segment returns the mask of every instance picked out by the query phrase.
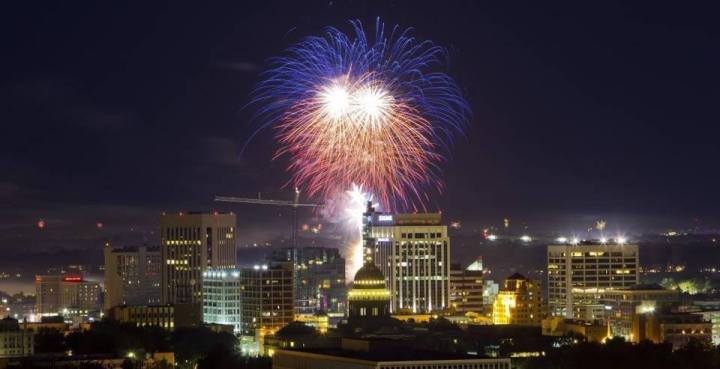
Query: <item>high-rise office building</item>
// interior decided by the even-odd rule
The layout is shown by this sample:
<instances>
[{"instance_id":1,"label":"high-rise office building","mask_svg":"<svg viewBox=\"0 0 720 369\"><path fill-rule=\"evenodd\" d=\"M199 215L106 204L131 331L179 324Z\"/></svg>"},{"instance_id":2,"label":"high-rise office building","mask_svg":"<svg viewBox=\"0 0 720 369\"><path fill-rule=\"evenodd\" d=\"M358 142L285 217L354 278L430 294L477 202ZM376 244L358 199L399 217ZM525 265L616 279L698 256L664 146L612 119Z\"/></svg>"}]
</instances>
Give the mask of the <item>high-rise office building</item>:
<instances>
[{"instance_id":1,"label":"high-rise office building","mask_svg":"<svg viewBox=\"0 0 720 369\"><path fill-rule=\"evenodd\" d=\"M96 311L100 309L100 293L101 295L100 283L85 280L81 274L61 274L57 275L37 275L35 279L36 295L36 314L45 315L60 314L67 313L70 309L74 310L79 309L86 312L91 311Z\"/></svg>"},{"instance_id":2,"label":"high-rise office building","mask_svg":"<svg viewBox=\"0 0 720 369\"><path fill-rule=\"evenodd\" d=\"M273 253L270 258L271 262L288 262L295 260L297 264L295 272L295 313L300 314L314 314L318 312L325 312L332 316L344 315L347 308L347 289L345 281L345 260L336 248L318 247L306 247L295 250L297 256L293 259L291 248L284 248Z\"/></svg>"},{"instance_id":3,"label":"high-rise office building","mask_svg":"<svg viewBox=\"0 0 720 369\"><path fill-rule=\"evenodd\" d=\"M232 325L235 333L241 333L241 302L240 271L232 269L218 269L210 268L203 273L203 322L210 323Z\"/></svg>"},{"instance_id":4,"label":"high-rise office building","mask_svg":"<svg viewBox=\"0 0 720 369\"><path fill-rule=\"evenodd\" d=\"M503 285L498 293L493 306L493 323L498 324L527 325L540 326L542 319L542 306L541 291L539 282L530 280L518 273L516 273L504 280Z\"/></svg>"},{"instance_id":5,"label":"high-rise office building","mask_svg":"<svg viewBox=\"0 0 720 369\"><path fill-rule=\"evenodd\" d=\"M482 268L477 268L478 263L482 265L481 259L478 259L465 269L459 264L456 263L451 265L450 276L450 306L456 313L463 314L471 312L482 314L484 310L483 288L484 284Z\"/></svg>"},{"instance_id":6,"label":"high-rise office building","mask_svg":"<svg viewBox=\"0 0 720 369\"><path fill-rule=\"evenodd\" d=\"M376 212L369 203L363 219L363 230L364 252L382 272L388 281L388 287L391 292L391 313L406 311L414 313L426 313L443 310L450 306L450 240L447 233L447 227L441 223L441 213L388 214Z\"/></svg>"},{"instance_id":7,"label":"high-rise office building","mask_svg":"<svg viewBox=\"0 0 720 369\"><path fill-rule=\"evenodd\" d=\"M104 282L105 290L104 307L106 311L115 306L126 305L155 305L160 303L160 289L161 257L159 247L149 247L145 246L133 247L113 248L107 243L104 248Z\"/></svg>"},{"instance_id":8,"label":"high-rise office building","mask_svg":"<svg viewBox=\"0 0 720 369\"><path fill-rule=\"evenodd\" d=\"M629 287L639 283L639 253L638 246L610 240L606 242L592 242L588 241L571 244L549 245L547 250L548 274L548 305L550 315L585 320L603 319L604 307L600 300L603 294L609 290Z\"/></svg>"},{"instance_id":9,"label":"high-rise office building","mask_svg":"<svg viewBox=\"0 0 720 369\"><path fill-rule=\"evenodd\" d=\"M272 265L257 265L251 268L244 268L240 270L241 327L243 336L261 337L274 332L293 321L294 315L294 300L292 263L279 263Z\"/></svg>"},{"instance_id":10,"label":"high-rise office building","mask_svg":"<svg viewBox=\"0 0 720 369\"><path fill-rule=\"evenodd\" d=\"M232 213L209 213L191 212L186 214L164 214L161 218L161 300L161 304L191 303L200 305L202 301L202 272L209 267L230 269L235 267L236 259L236 245L235 238L236 216Z\"/></svg>"}]
</instances>

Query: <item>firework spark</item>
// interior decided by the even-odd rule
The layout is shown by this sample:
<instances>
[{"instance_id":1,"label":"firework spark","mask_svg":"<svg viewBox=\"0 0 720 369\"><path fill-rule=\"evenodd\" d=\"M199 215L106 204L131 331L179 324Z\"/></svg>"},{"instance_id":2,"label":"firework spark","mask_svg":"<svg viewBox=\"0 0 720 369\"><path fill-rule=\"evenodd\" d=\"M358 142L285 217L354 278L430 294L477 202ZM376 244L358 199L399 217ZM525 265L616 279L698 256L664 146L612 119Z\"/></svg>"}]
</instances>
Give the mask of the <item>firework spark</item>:
<instances>
[{"instance_id":1,"label":"firework spark","mask_svg":"<svg viewBox=\"0 0 720 369\"><path fill-rule=\"evenodd\" d=\"M456 84L448 75L440 71L446 56L446 50L428 41L419 41L411 35L411 30L402 30L396 26L387 34L383 23L377 20L374 35L368 36L359 21L350 21L354 32L347 34L335 28L328 28L323 36L308 37L289 49L286 56L275 59L258 86L254 102L261 106L258 116L263 127L274 126L281 146L275 155L289 158L293 184L307 188L310 195L327 199L342 193L356 183L373 193L384 209L394 210L423 208L430 190L442 188L437 166L442 160L441 151L449 147L453 136L462 131L468 121L469 109Z\"/></svg>"}]
</instances>

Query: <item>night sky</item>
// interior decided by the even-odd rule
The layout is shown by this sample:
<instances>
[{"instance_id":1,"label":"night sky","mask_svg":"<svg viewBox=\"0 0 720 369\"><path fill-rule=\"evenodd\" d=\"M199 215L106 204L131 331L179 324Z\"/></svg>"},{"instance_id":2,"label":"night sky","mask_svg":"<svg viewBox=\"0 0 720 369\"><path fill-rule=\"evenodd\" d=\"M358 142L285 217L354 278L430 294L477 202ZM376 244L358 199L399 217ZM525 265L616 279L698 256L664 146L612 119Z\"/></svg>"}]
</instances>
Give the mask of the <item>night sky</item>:
<instances>
[{"instance_id":1,"label":"night sky","mask_svg":"<svg viewBox=\"0 0 720 369\"><path fill-rule=\"evenodd\" d=\"M457 140L444 172L445 192L429 205L468 225L499 225L505 217L536 232L582 229L600 218L608 220L608 229L639 232L698 226L705 230L719 227L720 175L719 165L720 31L716 9L688 3L647 2L628 5L617 2L550 4L543 2L420 2L416 1L234 2L230 7L172 1L109 5L104 2L65 2L3 6L2 15L3 48L0 87L0 250L28 250L99 247L107 238L119 242L154 241L159 212L193 209L231 209L238 212L243 237L262 238L263 232L287 231L276 210L219 206L211 201L215 194L290 198L284 160L270 161L276 146L269 130L255 137L241 157L240 150L254 128L248 123L253 110L244 108L267 60L306 35L318 34L327 25L349 30L347 20L356 18L370 25L378 15L386 22L416 29L417 37L431 39L450 50L450 72L462 87L474 113L467 135ZM35 224L41 218L47 223L41 232Z\"/></svg>"}]
</instances>

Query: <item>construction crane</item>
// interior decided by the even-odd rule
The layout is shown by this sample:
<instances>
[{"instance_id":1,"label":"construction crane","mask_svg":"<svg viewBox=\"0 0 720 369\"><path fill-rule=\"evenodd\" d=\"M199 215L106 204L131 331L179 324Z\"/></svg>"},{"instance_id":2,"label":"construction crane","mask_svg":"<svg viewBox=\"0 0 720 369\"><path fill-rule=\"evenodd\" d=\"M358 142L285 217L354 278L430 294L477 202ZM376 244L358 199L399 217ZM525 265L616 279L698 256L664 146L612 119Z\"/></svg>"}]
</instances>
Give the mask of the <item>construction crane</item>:
<instances>
[{"instance_id":1,"label":"construction crane","mask_svg":"<svg viewBox=\"0 0 720 369\"><path fill-rule=\"evenodd\" d=\"M258 198L246 198L223 196L215 196L215 201L220 202L225 202L251 204L262 205L287 206L292 208L292 241L291 243L292 247L293 261L294 261L296 252L298 227L297 209L301 207L316 208L324 206L322 203L299 203L300 191L296 186L293 201L268 199L262 199L260 194L258 194Z\"/></svg>"}]
</instances>

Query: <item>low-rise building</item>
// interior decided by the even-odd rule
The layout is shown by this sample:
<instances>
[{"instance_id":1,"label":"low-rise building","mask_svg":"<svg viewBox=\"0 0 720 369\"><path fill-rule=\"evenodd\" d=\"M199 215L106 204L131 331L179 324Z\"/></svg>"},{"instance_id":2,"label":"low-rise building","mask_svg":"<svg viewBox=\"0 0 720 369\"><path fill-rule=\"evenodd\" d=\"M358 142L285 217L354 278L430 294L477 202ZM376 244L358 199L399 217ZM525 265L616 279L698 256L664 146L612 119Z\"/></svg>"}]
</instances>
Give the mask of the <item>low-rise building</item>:
<instances>
[{"instance_id":1,"label":"low-rise building","mask_svg":"<svg viewBox=\"0 0 720 369\"><path fill-rule=\"evenodd\" d=\"M602 318L609 326L611 335L623 337L630 342L631 339L632 327L632 322L636 314L659 311L667 307L680 301L680 295L679 291L666 289L656 284L647 284L615 289L610 289L603 291L599 300L604 308L604 314Z\"/></svg>"},{"instance_id":2,"label":"low-rise building","mask_svg":"<svg viewBox=\"0 0 720 369\"><path fill-rule=\"evenodd\" d=\"M608 337L608 326L600 321L583 321L568 319L556 316L542 320L542 334L545 336L554 336L559 337L566 336L572 333L584 336L589 342L601 342Z\"/></svg>"},{"instance_id":3,"label":"low-rise building","mask_svg":"<svg viewBox=\"0 0 720 369\"><path fill-rule=\"evenodd\" d=\"M194 304L177 304L173 305L151 305L129 306L117 306L110 309L108 313L108 317L120 322L133 323L139 326L156 326L170 330L180 327L186 327L197 326L201 321L198 310Z\"/></svg>"},{"instance_id":4,"label":"low-rise building","mask_svg":"<svg viewBox=\"0 0 720 369\"><path fill-rule=\"evenodd\" d=\"M31 330L23 329L16 319L8 317L0 320L0 358L5 358L24 357L33 355L34 351L34 346L33 333Z\"/></svg>"},{"instance_id":5,"label":"low-rise building","mask_svg":"<svg viewBox=\"0 0 720 369\"><path fill-rule=\"evenodd\" d=\"M698 309L698 313L702 315L705 320L711 322L712 326L712 345L720 345L720 300L716 299L714 300L702 300L694 301L693 303Z\"/></svg>"},{"instance_id":6,"label":"low-rise building","mask_svg":"<svg viewBox=\"0 0 720 369\"><path fill-rule=\"evenodd\" d=\"M307 368L342 369L348 368L359 369L391 368L398 369L511 369L511 362L510 358L494 358L476 357L467 355L416 350L406 344L397 345L390 341L384 340L373 341L358 339L342 339L341 347L337 348L313 349L300 349L296 350L282 349L275 350L272 360L274 369L303 369Z\"/></svg>"},{"instance_id":7,"label":"low-rise building","mask_svg":"<svg viewBox=\"0 0 720 369\"><path fill-rule=\"evenodd\" d=\"M633 321L632 332L632 338L633 342L639 342L643 340L649 340L656 343L666 342L671 344L674 350L680 348L686 345L691 340L696 340L710 344L711 340L712 324L704 319L701 314L692 313L670 312L649 312L636 315Z\"/></svg>"}]
</instances>

